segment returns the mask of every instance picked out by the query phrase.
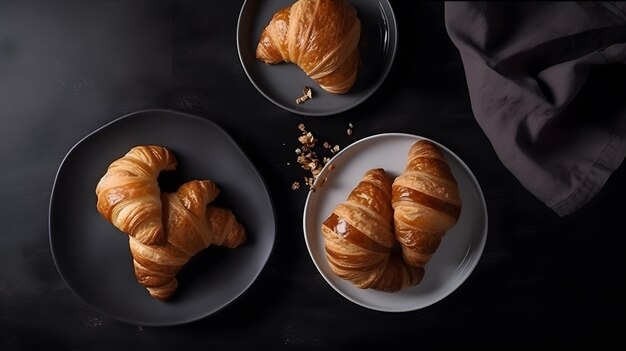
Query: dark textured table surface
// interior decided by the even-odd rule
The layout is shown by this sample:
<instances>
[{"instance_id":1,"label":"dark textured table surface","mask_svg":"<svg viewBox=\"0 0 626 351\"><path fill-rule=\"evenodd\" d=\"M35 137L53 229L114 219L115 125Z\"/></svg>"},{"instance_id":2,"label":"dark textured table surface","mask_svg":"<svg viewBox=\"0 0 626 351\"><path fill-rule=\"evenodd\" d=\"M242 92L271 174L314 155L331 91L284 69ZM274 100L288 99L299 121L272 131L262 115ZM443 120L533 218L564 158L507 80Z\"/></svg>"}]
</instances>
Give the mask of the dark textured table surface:
<instances>
[{"instance_id":1,"label":"dark textured table surface","mask_svg":"<svg viewBox=\"0 0 626 351\"><path fill-rule=\"evenodd\" d=\"M565 344L591 341L601 348L621 339L611 331L610 315L623 322L625 261L622 220L625 171L623 167L613 174L603 190L589 204L570 216L558 217L522 187L500 162L472 115L462 63L444 28L443 2L392 1L398 23L399 45L395 63L387 79L375 94L355 108L335 116L321 117L299 116L276 107L257 92L244 73L237 54L236 37L237 19L243 1L0 1L0 257L0 350L22 350L38 345L52 345L61 350L236 348L320 348L339 349L364 346L443 347L453 345L542 345L546 340ZM145 108L166 108L194 114L216 122L233 137L264 177L275 207L277 224L275 249L258 279L237 301L212 316L192 323L170 327L147 327L120 322L87 306L71 292L56 269L50 249L48 231L48 207L56 170L69 149L85 135L117 117ZM489 215L487 244L477 267L461 287L434 305L412 312L388 313L366 309L342 297L321 278L307 251L301 224L307 189L293 191L289 185L306 174L294 161L301 122L320 139L330 139L344 146L364 137L383 132L411 133L435 139L457 153L474 172L484 192ZM345 133L348 123L354 124L352 136Z\"/></svg>"}]
</instances>

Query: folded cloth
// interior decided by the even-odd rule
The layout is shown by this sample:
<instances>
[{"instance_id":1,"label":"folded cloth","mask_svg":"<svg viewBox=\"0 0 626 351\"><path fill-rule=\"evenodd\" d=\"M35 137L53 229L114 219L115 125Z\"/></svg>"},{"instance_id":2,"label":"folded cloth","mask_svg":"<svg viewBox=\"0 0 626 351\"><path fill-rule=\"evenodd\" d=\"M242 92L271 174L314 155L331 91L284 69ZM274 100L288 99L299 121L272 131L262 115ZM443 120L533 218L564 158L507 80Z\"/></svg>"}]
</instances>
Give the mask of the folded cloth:
<instances>
[{"instance_id":1,"label":"folded cloth","mask_svg":"<svg viewBox=\"0 0 626 351\"><path fill-rule=\"evenodd\" d=\"M445 2L445 23L448 34L460 53L464 68L473 112L478 123L487 136L503 165L536 197L561 216L570 214L590 201L601 189L613 171L619 167L626 155L626 39L626 2Z\"/></svg>"}]
</instances>

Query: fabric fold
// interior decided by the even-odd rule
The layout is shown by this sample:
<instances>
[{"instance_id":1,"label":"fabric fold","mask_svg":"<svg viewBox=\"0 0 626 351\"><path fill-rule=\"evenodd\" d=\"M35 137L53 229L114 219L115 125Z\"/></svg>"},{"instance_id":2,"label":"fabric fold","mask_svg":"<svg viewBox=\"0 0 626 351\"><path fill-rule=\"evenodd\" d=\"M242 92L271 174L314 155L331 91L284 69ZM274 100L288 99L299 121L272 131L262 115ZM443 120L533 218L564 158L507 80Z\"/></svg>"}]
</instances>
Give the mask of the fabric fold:
<instances>
[{"instance_id":1,"label":"fabric fold","mask_svg":"<svg viewBox=\"0 0 626 351\"><path fill-rule=\"evenodd\" d=\"M532 194L561 216L569 214L588 203L601 189L613 171L620 166L626 155L626 43L626 2L445 2L445 22L448 35L459 51L464 67L473 113L502 163Z\"/></svg>"}]
</instances>

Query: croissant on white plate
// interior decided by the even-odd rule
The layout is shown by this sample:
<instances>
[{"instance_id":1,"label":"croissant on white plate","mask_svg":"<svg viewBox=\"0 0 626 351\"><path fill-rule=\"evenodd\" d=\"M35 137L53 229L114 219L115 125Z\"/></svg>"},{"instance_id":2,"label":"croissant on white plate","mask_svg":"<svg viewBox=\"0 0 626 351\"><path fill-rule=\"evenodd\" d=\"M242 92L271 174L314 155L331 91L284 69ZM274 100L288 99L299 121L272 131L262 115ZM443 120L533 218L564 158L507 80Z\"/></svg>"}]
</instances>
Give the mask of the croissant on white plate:
<instances>
[{"instance_id":1,"label":"croissant on white plate","mask_svg":"<svg viewBox=\"0 0 626 351\"><path fill-rule=\"evenodd\" d=\"M299 66L307 75L319 84L321 88L330 93L341 94L348 92L356 81L360 60L359 45L361 34L361 23L357 15L356 9L346 0L299 0L275 13L269 23L264 29L257 44L256 55L257 59L269 64L284 62L293 63Z\"/></svg>"},{"instance_id":2,"label":"croissant on white plate","mask_svg":"<svg viewBox=\"0 0 626 351\"><path fill-rule=\"evenodd\" d=\"M457 222L460 216L462 205L458 185L444 156L434 143L427 140L419 140L413 144L409 150L405 169L399 176L394 179L392 186L392 204L394 211L394 224L395 236L401 245L404 259L408 264L415 266L422 266L426 265L438 248L443 237Z\"/></svg>"},{"instance_id":3,"label":"croissant on white plate","mask_svg":"<svg viewBox=\"0 0 626 351\"><path fill-rule=\"evenodd\" d=\"M395 243L393 231L393 210L391 206L391 181L383 168L376 168L367 171L359 182L344 201L337 205L323 223L322 230L326 254L331 270L340 277L351 282L356 286L363 289L370 288L381 291L394 292L416 285L422 280L424 273L424 268L410 266L403 261L400 255L392 250Z\"/></svg>"}]
</instances>

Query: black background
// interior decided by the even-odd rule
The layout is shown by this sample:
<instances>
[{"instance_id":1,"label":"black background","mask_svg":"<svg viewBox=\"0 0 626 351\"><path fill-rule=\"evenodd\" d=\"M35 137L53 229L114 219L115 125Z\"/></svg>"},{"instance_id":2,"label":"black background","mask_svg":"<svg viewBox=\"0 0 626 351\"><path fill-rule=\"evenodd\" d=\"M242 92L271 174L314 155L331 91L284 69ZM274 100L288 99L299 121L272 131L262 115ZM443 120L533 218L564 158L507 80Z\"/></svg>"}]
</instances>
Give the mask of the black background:
<instances>
[{"instance_id":1,"label":"black background","mask_svg":"<svg viewBox=\"0 0 626 351\"><path fill-rule=\"evenodd\" d=\"M445 32L443 2L391 1L398 21L399 46L394 66L381 88L360 106L339 115L324 117L299 116L276 107L257 92L244 73L237 54L236 27L242 1L0 1L0 266L0 350L20 350L41 344L64 350L210 348L303 348L338 349L366 346L442 348L453 345L544 345L547 341L563 345L591 342L599 349L621 339L612 330L616 319L623 326L625 316L623 198L626 194L624 166L613 174L602 191L590 203L572 215L560 218L523 188L501 163L473 117L460 56ZM265 178L274 203L277 221L276 245L267 266L250 289L229 307L203 320L175 327L147 327L125 324L93 310L75 296L59 276L53 261L48 242L48 205L54 177L63 157L80 138L115 118L143 108L167 108L195 114L219 123L234 138ZM403 313L386 313L365 309L341 297L323 280L310 259L302 232L302 213L307 190L291 191L290 184L308 174L295 163L300 122L319 138L345 146L363 137L384 132L413 133L440 141L460 156L474 172L483 189L489 213L489 233L483 256L469 279L449 297L425 309ZM349 122L354 125L352 136L345 133Z\"/></svg>"}]
</instances>

